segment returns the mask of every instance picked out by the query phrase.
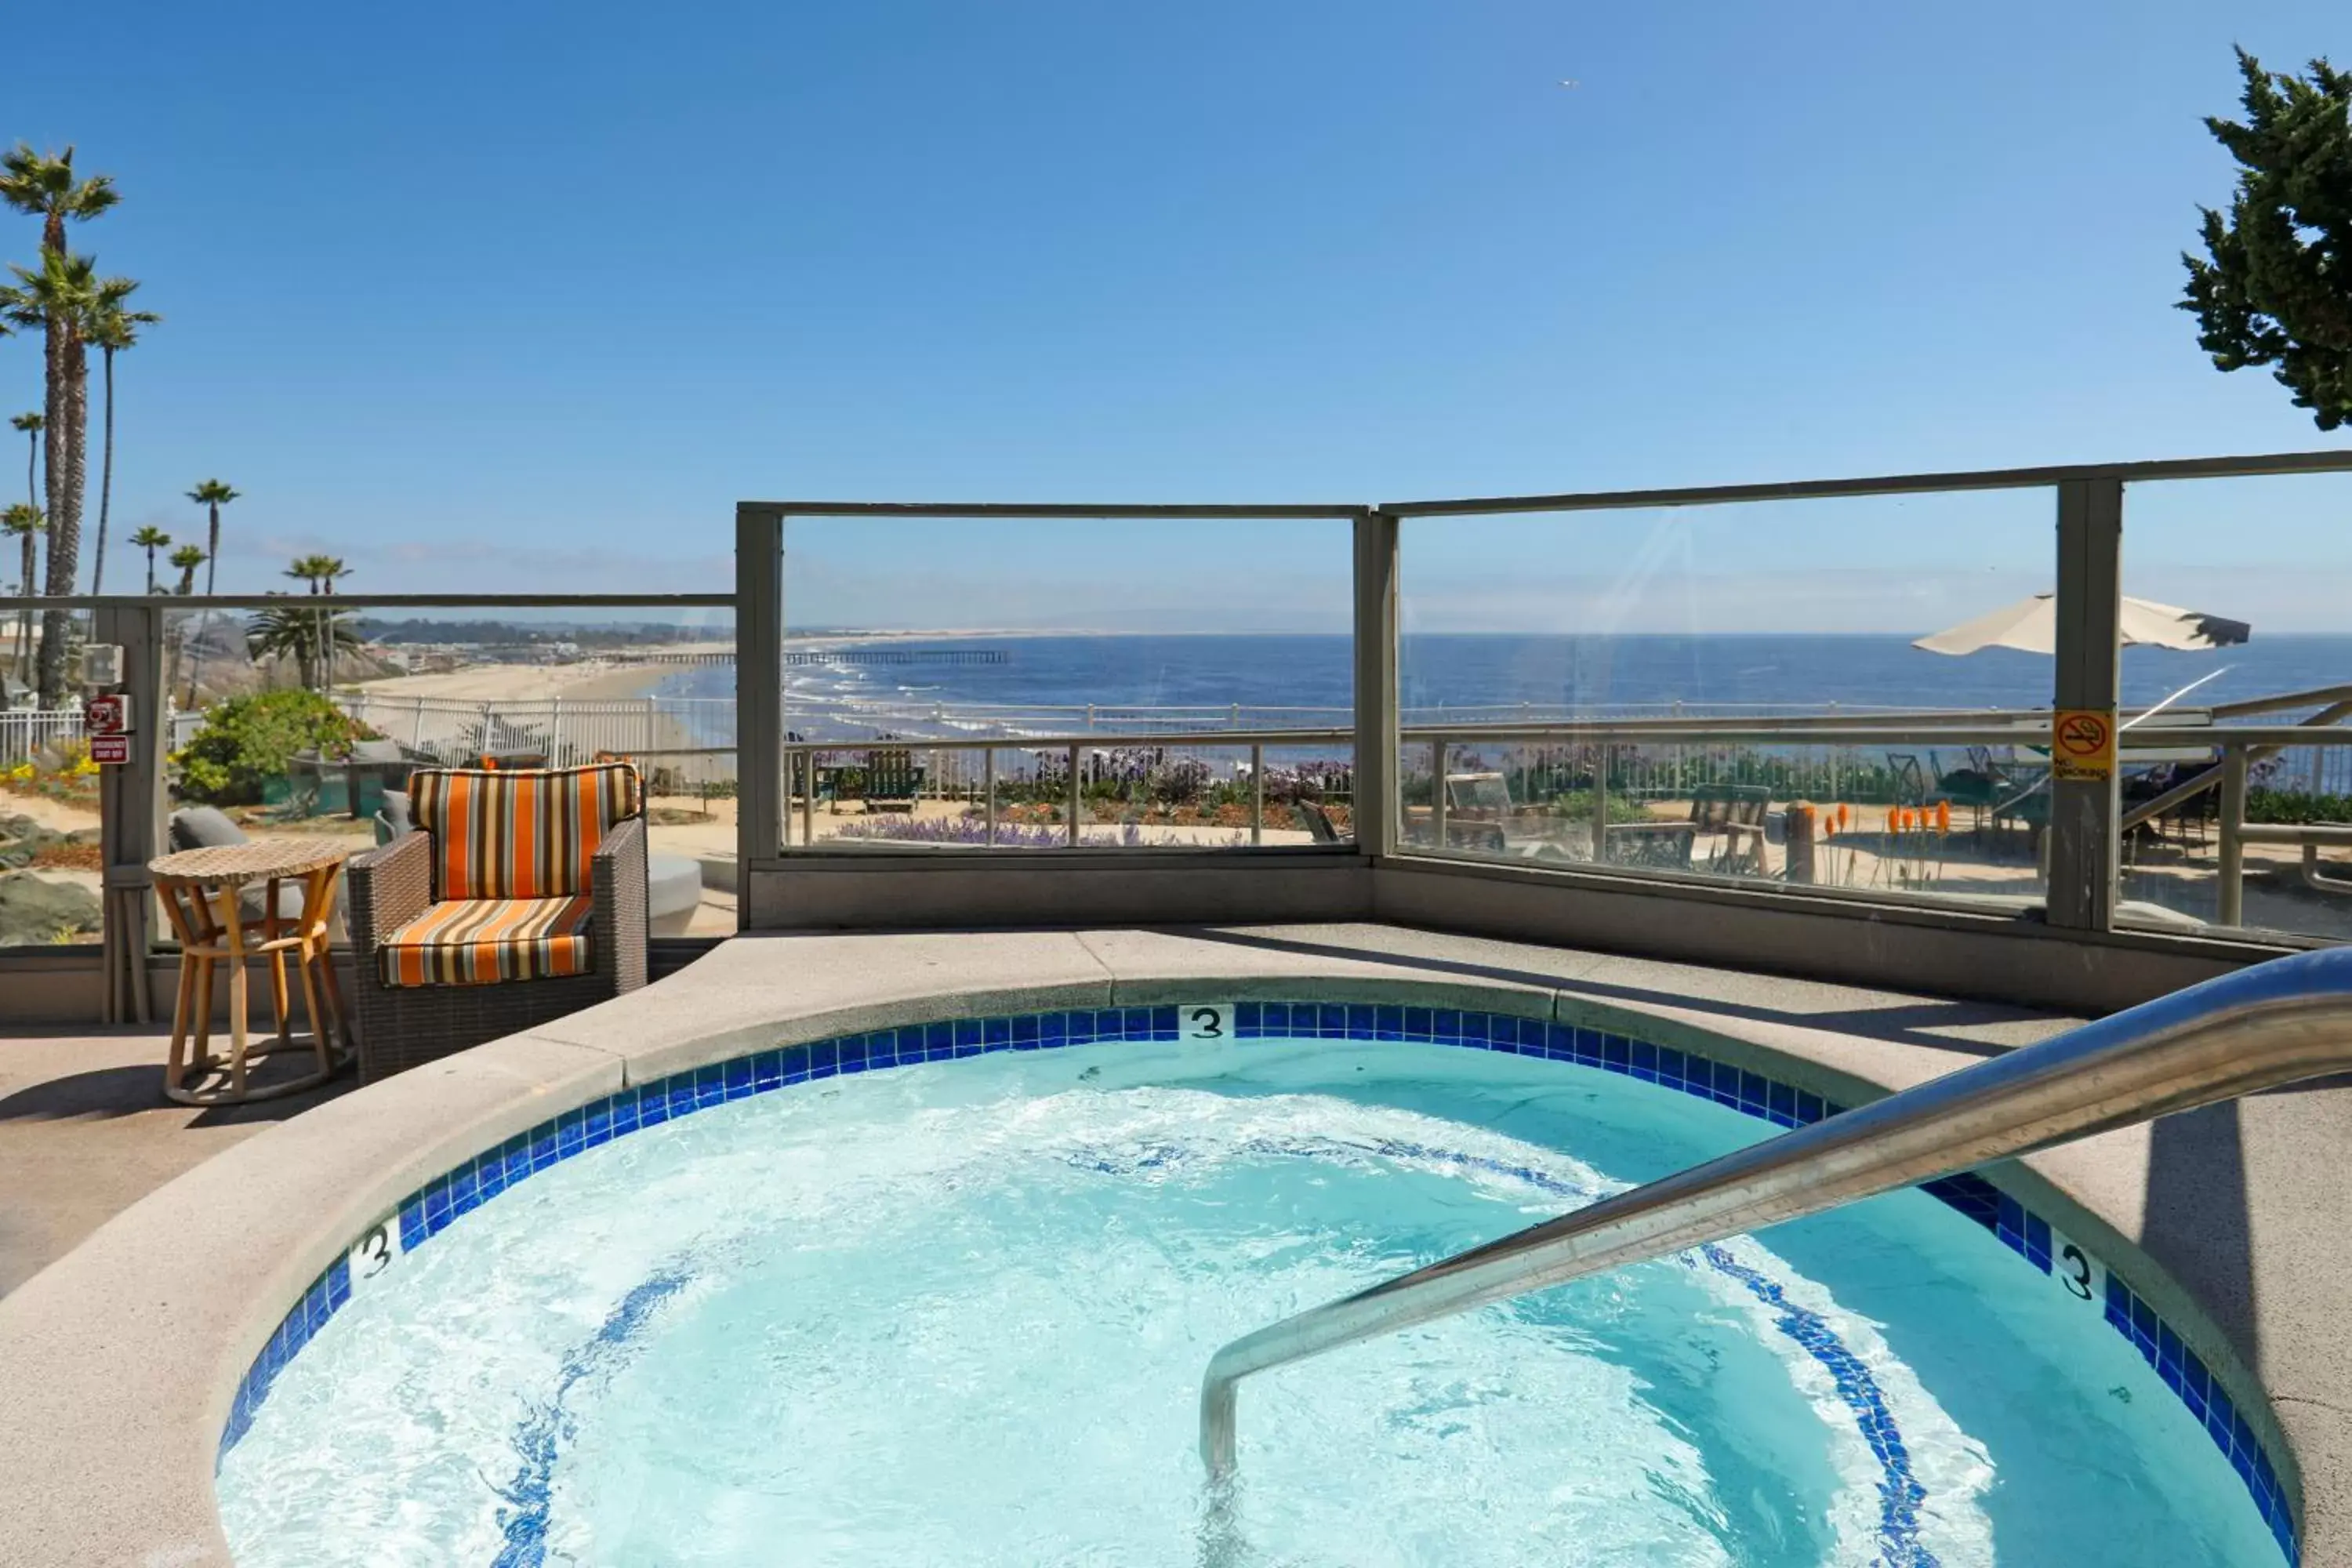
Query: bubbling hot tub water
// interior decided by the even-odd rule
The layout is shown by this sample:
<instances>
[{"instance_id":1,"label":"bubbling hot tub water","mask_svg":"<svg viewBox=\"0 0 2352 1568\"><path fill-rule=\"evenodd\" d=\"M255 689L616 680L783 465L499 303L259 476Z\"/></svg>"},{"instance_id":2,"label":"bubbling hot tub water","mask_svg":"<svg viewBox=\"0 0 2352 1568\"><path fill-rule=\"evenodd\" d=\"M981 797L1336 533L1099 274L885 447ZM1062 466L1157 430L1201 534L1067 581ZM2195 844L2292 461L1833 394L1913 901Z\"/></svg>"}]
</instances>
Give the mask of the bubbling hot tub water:
<instances>
[{"instance_id":1,"label":"bubbling hot tub water","mask_svg":"<svg viewBox=\"0 0 2352 1568\"><path fill-rule=\"evenodd\" d=\"M1126 1044L954 1061L806 1085L721 1106L572 1158L455 1223L340 1312L284 1373L220 1471L223 1516L243 1568L336 1564L1201 1563L1994 1564L2139 1561L2276 1563L2277 1549L2158 1404L2115 1397L2140 1364L2120 1340L2011 1291L2018 1260L1929 1199L1908 1194L1430 1325L1254 1379L1236 1495L1212 1508L1194 1448L1198 1379L1210 1353L1236 1334L1759 1136L1736 1112L1554 1064L1406 1045L1255 1042L1215 1047Z\"/></svg>"}]
</instances>

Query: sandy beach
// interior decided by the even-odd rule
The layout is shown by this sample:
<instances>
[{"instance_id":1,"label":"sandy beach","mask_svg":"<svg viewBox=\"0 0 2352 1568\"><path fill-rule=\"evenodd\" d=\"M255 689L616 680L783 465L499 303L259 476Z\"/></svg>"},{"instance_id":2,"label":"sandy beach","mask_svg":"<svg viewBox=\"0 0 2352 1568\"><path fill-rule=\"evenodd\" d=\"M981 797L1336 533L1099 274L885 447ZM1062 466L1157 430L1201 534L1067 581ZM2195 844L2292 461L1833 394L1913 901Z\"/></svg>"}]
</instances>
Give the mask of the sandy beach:
<instances>
[{"instance_id":1,"label":"sandy beach","mask_svg":"<svg viewBox=\"0 0 2352 1568\"><path fill-rule=\"evenodd\" d=\"M355 689L372 697L417 697L471 701L527 701L554 699L625 699L648 696L664 679L679 671L680 666L600 660L567 665L486 664L444 672L392 677L356 684Z\"/></svg>"}]
</instances>

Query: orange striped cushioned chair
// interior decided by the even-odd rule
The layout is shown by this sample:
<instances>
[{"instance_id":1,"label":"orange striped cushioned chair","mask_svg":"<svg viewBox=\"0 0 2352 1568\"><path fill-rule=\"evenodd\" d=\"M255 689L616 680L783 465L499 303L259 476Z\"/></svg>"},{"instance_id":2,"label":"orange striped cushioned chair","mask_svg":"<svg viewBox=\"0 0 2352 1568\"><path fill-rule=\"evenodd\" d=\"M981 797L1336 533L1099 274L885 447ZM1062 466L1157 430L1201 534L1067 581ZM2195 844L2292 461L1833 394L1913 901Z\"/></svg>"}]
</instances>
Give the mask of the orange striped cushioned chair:
<instances>
[{"instance_id":1,"label":"orange striped cushioned chair","mask_svg":"<svg viewBox=\"0 0 2352 1568\"><path fill-rule=\"evenodd\" d=\"M357 952L362 1077L364 1081L539 1024L644 984L646 973L646 857L643 791L633 765L611 763L562 770L422 770L411 775L409 791L415 830L350 863L352 934Z\"/></svg>"}]
</instances>

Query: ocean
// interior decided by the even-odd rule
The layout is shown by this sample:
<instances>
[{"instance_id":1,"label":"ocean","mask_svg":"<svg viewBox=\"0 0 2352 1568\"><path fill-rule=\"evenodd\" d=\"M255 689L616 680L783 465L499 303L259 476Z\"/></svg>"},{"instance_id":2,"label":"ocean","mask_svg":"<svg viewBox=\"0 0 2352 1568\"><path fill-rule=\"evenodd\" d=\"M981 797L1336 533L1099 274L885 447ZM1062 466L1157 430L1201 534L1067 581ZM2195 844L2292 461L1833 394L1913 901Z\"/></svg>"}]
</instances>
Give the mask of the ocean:
<instances>
[{"instance_id":1,"label":"ocean","mask_svg":"<svg viewBox=\"0 0 2352 1568\"><path fill-rule=\"evenodd\" d=\"M1092 715L1098 723L1145 709L1160 725L1243 721L1261 728L1346 725L1352 694L1351 640L1339 635L977 636L834 646L832 658L787 669L786 725L809 738L868 737L878 728L903 735L1038 731ZM1408 722L1570 711L1629 715L1680 710L1694 716L1901 709L1961 710L2048 706L2053 662L2046 657L1994 648L1959 658L1919 651L1902 637L1748 635L1587 637L1500 635L1408 636L1400 647L1401 679ZM2352 682L2352 636L2274 636L2228 649L2191 652L2131 647L2122 655L2125 704L2151 704L2203 678L2183 708ZM682 671L663 683L664 696L732 697L735 671L724 667ZM887 664L864 650L887 648Z\"/></svg>"}]
</instances>

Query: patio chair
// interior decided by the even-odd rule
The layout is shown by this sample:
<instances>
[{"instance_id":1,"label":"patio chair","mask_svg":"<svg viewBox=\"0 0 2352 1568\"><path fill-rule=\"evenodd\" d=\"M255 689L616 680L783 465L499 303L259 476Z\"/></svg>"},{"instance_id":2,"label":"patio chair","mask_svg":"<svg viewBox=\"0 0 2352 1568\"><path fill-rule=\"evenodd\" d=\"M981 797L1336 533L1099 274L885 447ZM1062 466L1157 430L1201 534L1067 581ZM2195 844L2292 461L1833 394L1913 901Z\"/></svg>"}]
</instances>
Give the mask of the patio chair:
<instances>
[{"instance_id":1,"label":"patio chair","mask_svg":"<svg viewBox=\"0 0 2352 1568\"><path fill-rule=\"evenodd\" d=\"M1886 760L1893 778L1895 804L1900 805L1917 805L1929 804L1929 788L1927 775L1916 753L1889 753ZM1936 766L1935 752L1929 752L1929 766Z\"/></svg>"},{"instance_id":2,"label":"patio chair","mask_svg":"<svg viewBox=\"0 0 2352 1568\"><path fill-rule=\"evenodd\" d=\"M864 805L867 812L883 811L912 813L925 777L925 767L914 762L912 752L905 748L869 752L865 767Z\"/></svg>"},{"instance_id":3,"label":"patio chair","mask_svg":"<svg viewBox=\"0 0 2352 1568\"><path fill-rule=\"evenodd\" d=\"M1696 787L1687 820L1612 824L1608 826L1612 863L1685 870L1702 869L1715 874L1766 876L1767 832L1770 791L1761 785L1701 785ZM1705 867L1695 866L1696 842L1703 836L1714 840Z\"/></svg>"},{"instance_id":4,"label":"patio chair","mask_svg":"<svg viewBox=\"0 0 2352 1568\"><path fill-rule=\"evenodd\" d=\"M1557 841L1559 820L1543 806L1523 805L1513 800L1507 777L1499 771L1449 773L1444 780L1447 798L1446 847L1477 853L1530 858L1564 858L1567 855Z\"/></svg>"},{"instance_id":5,"label":"patio chair","mask_svg":"<svg viewBox=\"0 0 2352 1568\"><path fill-rule=\"evenodd\" d=\"M387 790L383 793L378 809L372 819L376 844L381 847L415 830L409 796L404 790Z\"/></svg>"},{"instance_id":6,"label":"patio chair","mask_svg":"<svg viewBox=\"0 0 2352 1568\"><path fill-rule=\"evenodd\" d=\"M644 985L646 976L647 875L642 782L626 763L564 770L419 770L406 791L415 829L349 862L350 920L355 959L361 1078L366 1082L537 1025Z\"/></svg>"},{"instance_id":7,"label":"patio chair","mask_svg":"<svg viewBox=\"0 0 2352 1568\"><path fill-rule=\"evenodd\" d=\"M700 861L688 855L649 852L646 857L647 918L649 936L662 938L688 935L702 899L703 877ZM408 795L404 792L386 790L373 822L376 844L383 845L415 830Z\"/></svg>"},{"instance_id":8,"label":"patio chair","mask_svg":"<svg viewBox=\"0 0 2352 1568\"><path fill-rule=\"evenodd\" d=\"M1295 812L1303 820L1313 843L1333 845L1350 841L1340 834L1325 806L1318 803L1299 799L1295 805Z\"/></svg>"}]
</instances>

